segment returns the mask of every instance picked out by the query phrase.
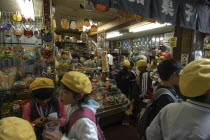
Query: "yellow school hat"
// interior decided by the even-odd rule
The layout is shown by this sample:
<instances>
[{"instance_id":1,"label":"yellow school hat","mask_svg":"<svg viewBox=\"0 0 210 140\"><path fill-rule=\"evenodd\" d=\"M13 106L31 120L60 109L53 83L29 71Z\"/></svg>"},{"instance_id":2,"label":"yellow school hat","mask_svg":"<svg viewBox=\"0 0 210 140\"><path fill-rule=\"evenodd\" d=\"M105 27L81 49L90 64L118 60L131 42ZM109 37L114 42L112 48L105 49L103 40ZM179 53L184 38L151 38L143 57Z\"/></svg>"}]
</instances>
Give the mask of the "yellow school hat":
<instances>
[{"instance_id":1,"label":"yellow school hat","mask_svg":"<svg viewBox=\"0 0 210 140\"><path fill-rule=\"evenodd\" d=\"M36 140L36 136L32 127L30 123L27 121L23 119L15 117L8 117L0 120L0 140Z\"/></svg>"},{"instance_id":2,"label":"yellow school hat","mask_svg":"<svg viewBox=\"0 0 210 140\"><path fill-rule=\"evenodd\" d=\"M67 72L63 77L61 81L63 84L72 90L78 93L87 94L91 93L92 89L92 85L89 79L85 74L75 71L69 71L71 72Z\"/></svg>"},{"instance_id":3,"label":"yellow school hat","mask_svg":"<svg viewBox=\"0 0 210 140\"><path fill-rule=\"evenodd\" d=\"M39 78L35 80L31 83L30 88L32 91L35 90L43 88L54 88L55 87L53 81L51 79L47 78Z\"/></svg>"},{"instance_id":4,"label":"yellow school hat","mask_svg":"<svg viewBox=\"0 0 210 140\"><path fill-rule=\"evenodd\" d=\"M129 67L130 66L130 62L128 60L124 60L122 63L123 66L125 67Z\"/></svg>"},{"instance_id":5,"label":"yellow school hat","mask_svg":"<svg viewBox=\"0 0 210 140\"><path fill-rule=\"evenodd\" d=\"M210 88L210 59L198 59L200 60L196 60L188 64L183 70L180 75L180 79L179 84L181 93L185 96L188 97L195 97L200 96L206 93Z\"/></svg>"},{"instance_id":6,"label":"yellow school hat","mask_svg":"<svg viewBox=\"0 0 210 140\"><path fill-rule=\"evenodd\" d=\"M136 67L140 67L147 66L147 62L144 60L140 60L136 62Z\"/></svg>"}]
</instances>

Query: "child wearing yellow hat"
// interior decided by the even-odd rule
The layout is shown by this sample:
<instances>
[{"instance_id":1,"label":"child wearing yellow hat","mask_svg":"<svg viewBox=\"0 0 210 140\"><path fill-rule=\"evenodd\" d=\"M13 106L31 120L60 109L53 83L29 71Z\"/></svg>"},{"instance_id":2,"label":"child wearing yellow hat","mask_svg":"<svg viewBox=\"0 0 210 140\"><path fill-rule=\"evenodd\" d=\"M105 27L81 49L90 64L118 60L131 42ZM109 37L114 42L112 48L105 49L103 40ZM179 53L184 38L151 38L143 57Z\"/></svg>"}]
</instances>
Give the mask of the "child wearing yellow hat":
<instances>
[{"instance_id":1,"label":"child wearing yellow hat","mask_svg":"<svg viewBox=\"0 0 210 140\"><path fill-rule=\"evenodd\" d=\"M8 117L0 120L0 140L36 140L36 136L32 127L30 123L27 121L23 119L15 117Z\"/></svg>"},{"instance_id":2,"label":"child wearing yellow hat","mask_svg":"<svg viewBox=\"0 0 210 140\"><path fill-rule=\"evenodd\" d=\"M33 100L31 101L25 106L22 118L29 121L30 123L35 124L35 132L38 140L42 140L43 138L42 134L44 129L44 124L46 120L46 118L54 118L55 121L56 119L60 122L63 127L66 119L66 112L63 104L57 98L53 96L55 86L52 80L48 78L39 78L32 82L32 83L30 86L30 87L32 94Z\"/></svg>"},{"instance_id":3,"label":"child wearing yellow hat","mask_svg":"<svg viewBox=\"0 0 210 140\"><path fill-rule=\"evenodd\" d=\"M53 140L68 140L72 139L87 140L91 139L92 140L99 140L103 139L100 129L98 125L96 125L96 116L95 118L96 111L99 107L98 103L90 99L89 98L89 94L91 93L92 89L92 85L89 79L85 74L78 72L74 71L70 71L64 75L61 81L61 85L60 98L61 102L65 105L71 105L72 109L67 112L68 117L69 116L66 130L66 136L61 133L62 132L57 131L52 133L50 132L45 131L44 136L46 139Z\"/></svg>"},{"instance_id":4,"label":"child wearing yellow hat","mask_svg":"<svg viewBox=\"0 0 210 140\"><path fill-rule=\"evenodd\" d=\"M210 139L210 132L209 134L210 126L210 68L210 59L200 59L192 62L187 65L183 70L180 75L179 85L181 93L187 98L186 102L170 104L163 108L160 112L155 118L147 129L146 136L147 134L147 140L202 140L206 140Z\"/></svg>"}]
</instances>

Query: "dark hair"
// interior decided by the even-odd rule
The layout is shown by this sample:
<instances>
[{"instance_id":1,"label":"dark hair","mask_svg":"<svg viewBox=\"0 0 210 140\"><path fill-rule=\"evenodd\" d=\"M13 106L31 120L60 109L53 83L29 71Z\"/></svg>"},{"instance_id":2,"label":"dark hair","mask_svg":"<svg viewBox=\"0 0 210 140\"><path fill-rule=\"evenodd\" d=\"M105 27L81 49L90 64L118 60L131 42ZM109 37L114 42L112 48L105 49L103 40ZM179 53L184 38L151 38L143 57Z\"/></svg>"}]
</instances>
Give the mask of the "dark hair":
<instances>
[{"instance_id":1,"label":"dark hair","mask_svg":"<svg viewBox=\"0 0 210 140\"><path fill-rule=\"evenodd\" d=\"M203 95L195 97L187 97L185 98L190 99L194 101L205 103L207 98L207 94L203 94Z\"/></svg>"},{"instance_id":2,"label":"dark hair","mask_svg":"<svg viewBox=\"0 0 210 140\"><path fill-rule=\"evenodd\" d=\"M48 99L53 96L54 90L54 88L42 88L38 89L32 91L32 96L40 100L44 100Z\"/></svg>"},{"instance_id":3,"label":"dark hair","mask_svg":"<svg viewBox=\"0 0 210 140\"><path fill-rule=\"evenodd\" d=\"M175 72L178 74L179 74L182 68L182 66L180 62L174 59L165 59L167 60L163 60L158 66L158 73L161 79L161 80L165 81L169 80L170 76Z\"/></svg>"},{"instance_id":4,"label":"dark hair","mask_svg":"<svg viewBox=\"0 0 210 140\"><path fill-rule=\"evenodd\" d=\"M131 60L130 63L130 67L134 67L134 64Z\"/></svg>"},{"instance_id":5,"label":"dark hair","mask_svg":"<svg viewBox=\"0 0 210 140\"><path fill-rule=\"evenodd\" d=\"M90 95L88 94L86 94L83 96L84 97L79 100L78 101L78 105L81 109L81 105L84 103L87 104L90 99ZM77 96L81 94L79 93L78 93L75 91L66 86L67 85L62 84L64 89L72 93L75 100Z\"/></svg>"}]
</instances>

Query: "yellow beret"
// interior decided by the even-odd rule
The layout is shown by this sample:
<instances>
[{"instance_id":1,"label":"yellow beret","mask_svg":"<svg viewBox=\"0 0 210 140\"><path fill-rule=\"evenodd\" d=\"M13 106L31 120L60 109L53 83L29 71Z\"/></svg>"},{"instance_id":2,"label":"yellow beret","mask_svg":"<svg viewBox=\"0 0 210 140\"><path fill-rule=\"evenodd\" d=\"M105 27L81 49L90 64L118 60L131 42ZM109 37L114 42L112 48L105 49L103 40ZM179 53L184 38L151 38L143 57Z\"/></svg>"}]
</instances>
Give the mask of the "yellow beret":
<instances>
[{"instance_id":1,"label":"yellow beret","mask_svg":"<svg viewBox=\"0 0 210 140\"><path fill-rule=\"evenodd\" d=\"M180 79L179 84L181 93L185 96L188 97L195 97L200 96L206 93L206 91L210 89L210 59L198 59L200 60L196 60L188 64L183 70L180 75Z\"/></svg>"},{"instance_id":2,"label":"yellow beret","mask_svg":"<svg viewBox=\"0 0 210 140\"><path fill-rule=\"evenodd\" d=\"M136 62L136 67L140 67L147 66L147 62L144 60L140 60Z\"/></svg>"},{"instance_id":3,"label":"yellow beret","mask_svg":"<svg viewBox=\"0 0 210 140\"><path fill-rule=\"evenodd\" d=\"M8 117L0 120L0 140L36 140L36 136L32 127L30 123L27 121L23 119L15 117Z\"/></svg>"},{"instance_id":4,"label":"yellow beret","mask_svg":"<svg viewBox=\"0 0 210 140\"><path fill-rule=\"evenodd\" d=\"M124 60L122 63L123 66L128 67L130 66L130 62L128 60Z\"/></svg>"},{"instance_id":5,"label":"yellow beret","mask_svg":"<svg viewBox=\"0 0 210 140\"><path fill-rule=\"evenodd\" d=\"M30 88L32 91L35 90L43 88L54 88L55 87L53 81L51 79L47 78L39 78L35 80L31 83Z\"/></svg>"},{"instance_id":6,"label":"yellow beret","mask_svg":"<svg viewBox=\"0 0 210 140\"><path fill-rule=\"evenodd\" d=\"M85 74L75 71L69 71L71 72L67 72L63 77L61 81L63 84L72 90L78 93L87 94L91 93L92 89L92 85L89 79Z\"/></svg>"}]
</instances>

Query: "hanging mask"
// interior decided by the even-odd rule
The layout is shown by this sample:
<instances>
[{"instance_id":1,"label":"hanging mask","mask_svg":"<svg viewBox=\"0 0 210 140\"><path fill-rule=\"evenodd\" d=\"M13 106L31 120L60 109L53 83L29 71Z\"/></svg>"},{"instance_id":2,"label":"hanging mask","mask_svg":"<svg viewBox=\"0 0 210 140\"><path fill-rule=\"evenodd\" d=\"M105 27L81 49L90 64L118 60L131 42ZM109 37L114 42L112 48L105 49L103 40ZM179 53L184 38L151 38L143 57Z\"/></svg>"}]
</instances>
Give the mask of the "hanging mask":
<instances>
[{"instance_id":1,"label":"hanging mask","mask_svg":"<svg viewBox=\"0 0 210 140\"><path fill-rule=\"evenodd\" d=\"M52 35L51 31L46 29L42 29L41 32L41 34L43 41L47 42L51 42L52 40Z\"/></svg>"},{"instance_id":2,"label":"hanging mask","mask_svg":"<svg viewBox=\"0 0 210 140\"><path fill-rule=\"evenodd\" d=\"M31 38L33 35L33 31L32 30L33 26L31 27L26 28L27 27L23 26L25 28L24 32L24 34L27 38Z\"/></svg>"},{"instance_id":3,"label":"hanging mask","mask_svg":"<svg viewBox=\"0 0 210 140\"><path fill-rule=\"evenodd\" d=\"M41 48L40 51L43 58L48 58L52 56L53 52L53 50L46 50L45 48Z\"/></svg>"},{"instance_id":4,"label":"hanging mask","mask_svg":"<svg viewBox=\"0 0 210 140\"><path fill-rule=\"evenodd\" d=\"M37 39L41 39L41 35L39 30L37 28L34 32L34 35Z\"/></svg>"},{"instance_id":5,"label":"hanging mask","mask_svg":"<svg viewBox=\"0 0 210 140\"><path fill-rule=\"evenodd\" d=\"M20 38L23 33L23 30L20 28L15 29L17 28L13 28L13 31L12 31L14 35L18 38Z\"/></svg>"},{"instance_id":6,"label":"hanging mask","mask_svg":"<svg viewBox=\"0 0 210 140\"><path fill-rule=\"evenodd\" d=\"M8 23L5 23L0 26L1 29L10 30L12 26L12 25Z\"/></svg>"},{"instance_id":7,"label":"hanging mask","mask_svg":"<svg viewBox=\"0 0 210 140\"><path fill-rule=\"evenodd\" d=\"M42 76L48 78L53 78L54 76L54 74L55 70L49 66L49 67L46 68L42 70Z\"/></svg>"},{"instance_id":8,"label":"hanging mask","mask_svg":"<svg viewBox=\"0 0 210 140\"><path fill-rule=\"evenodd\" d=\"M65 19L62 19L61 21L61 25L63 29L69 29L69 21Z\"/></svg>"},{"instance_id":9,"label":"hanging mask","mask_svg":"<svg viewBox=\"0 0 210 140\"><path fill-rule=\"evenodd\" d=\"M20 13L18 12L20 11L16 11L12 16L12 20L16 22L21 22L23 18L22 17Z\"/></svg>"}]
</instances>

